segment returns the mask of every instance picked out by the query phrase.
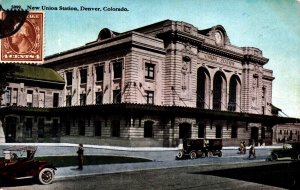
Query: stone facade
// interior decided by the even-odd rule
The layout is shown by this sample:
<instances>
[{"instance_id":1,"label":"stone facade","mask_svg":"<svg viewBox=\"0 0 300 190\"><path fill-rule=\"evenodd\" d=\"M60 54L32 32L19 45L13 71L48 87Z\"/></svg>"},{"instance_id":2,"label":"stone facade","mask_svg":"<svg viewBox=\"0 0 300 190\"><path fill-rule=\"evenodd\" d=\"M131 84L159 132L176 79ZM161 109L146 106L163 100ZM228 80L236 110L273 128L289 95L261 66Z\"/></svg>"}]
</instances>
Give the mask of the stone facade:
<instances>
[{"instance_id":1,"label":"stone facade","mask_svg":"<svg viewBox=\"0 0 300 190\"><path fill-rule=\"evenodd\" d=\"M238 145L239 141L255 142L264 141L270 144L272 137L272 127L278 120L272 114L272 71L263 67L269 61L263 55L261 50L251 47L237 47L231 44L225 29L219 25L204 30L200 30L189 23L169 20L163 21L122 33L117 33L105 28L100 31L97 40L75 49L46 57L43 67L55 70L64 80L65 84L62 90L58 91L60 99L59 108L52 108L47 110L49 121L58 118L59 127L58 136L55 140L61 142L69 142L129 146L177 146L181 138L222 138L225 145ZM38 95L36 102L33 106L38 107L41 88L33 92ZM55 91L50 89L44 93L50 97ZM38 126L38 117L32 121L34 126ZM50 101L45 107L52 107ZM31 113L39 113L37 109ZM38 140L33 137L32 141Z\"/></svg>"}]
</instances>

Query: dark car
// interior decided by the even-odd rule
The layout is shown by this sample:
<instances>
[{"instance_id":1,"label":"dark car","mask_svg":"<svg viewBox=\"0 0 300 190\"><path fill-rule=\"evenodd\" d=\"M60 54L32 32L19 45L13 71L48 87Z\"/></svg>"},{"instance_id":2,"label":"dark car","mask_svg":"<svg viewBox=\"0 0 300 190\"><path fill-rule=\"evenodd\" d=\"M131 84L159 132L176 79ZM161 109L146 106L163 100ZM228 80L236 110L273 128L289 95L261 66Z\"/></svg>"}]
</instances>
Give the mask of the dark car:
<instances>
[{"instance_id":1,"label":"dark car","mask_svg":"<svg viewBox=\"0 0 300 190\"><path fill-rule=\"evenodd\" d=\"M290 157L292 159L300 161L300 142L291 142L283 145L283 148L279 149L276 149L272 150L271 155L271 160L277 160L279 158Z\"/></svg>"},{"instance_id":2,"label":"dark car","mask_svg":"<svg viewBox=\"0 0 300 190\"><path fill-rule=\"evenodd\" d=\"M12 181L22 179L30 179L28 178L36 179L43 184L48 184L52 182L54 178L56 168L51 164L46 161L34 160L34 156L37 149L37 146L12 146L14 147L7 148L3 150L4 158L0 163L0 184L8 181Z\"/></svg>"},{"instance_id":3,"label":"dark car","mask_svg":"<svg viewBox=\"0 0 300 190\"><path fill-rule=\"evenodd\" d=\"M179 145L179 149L176 157L177 159L181 159L187 156L192 159L194 159L198 157L203 157L214 156L216 155L220 157L222 156L222 139L183 139L183 140L182 144Z\"/></svg>"}]
</instances>

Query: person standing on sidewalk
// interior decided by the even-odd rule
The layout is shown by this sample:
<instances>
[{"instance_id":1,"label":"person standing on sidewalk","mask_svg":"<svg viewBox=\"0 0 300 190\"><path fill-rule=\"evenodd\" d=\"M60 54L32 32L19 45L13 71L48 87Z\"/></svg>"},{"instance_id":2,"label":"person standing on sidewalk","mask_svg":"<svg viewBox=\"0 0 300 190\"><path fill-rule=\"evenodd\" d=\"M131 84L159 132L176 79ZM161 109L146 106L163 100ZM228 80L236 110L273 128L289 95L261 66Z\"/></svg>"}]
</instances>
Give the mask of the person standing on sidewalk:
<instances>
[{"instance_id":1,"label":"person standing on sidewalk","mask_svg":"<svg viewBox=\"0 0 300 190\"><path fill-rule=\"evenodd\" d=\"M255 152L255 146L256 145L252 144L249 150L249 160L251 156L253 156L255 160L256 157Z\"/></svg>"},{"instance_id":2,"label":"person standing on sidewalk","mask_svg":"<svg viewBox=\"0 0 300 190\"><path fill-rule=\"evenodd\" d=\"M83 148L83 144L79 144L79 145L77 153L78 157L77 155L78 163L78 168L76 169L81 170L83 169L83 155L84 151Z\"/></svg>"}]
</instances>

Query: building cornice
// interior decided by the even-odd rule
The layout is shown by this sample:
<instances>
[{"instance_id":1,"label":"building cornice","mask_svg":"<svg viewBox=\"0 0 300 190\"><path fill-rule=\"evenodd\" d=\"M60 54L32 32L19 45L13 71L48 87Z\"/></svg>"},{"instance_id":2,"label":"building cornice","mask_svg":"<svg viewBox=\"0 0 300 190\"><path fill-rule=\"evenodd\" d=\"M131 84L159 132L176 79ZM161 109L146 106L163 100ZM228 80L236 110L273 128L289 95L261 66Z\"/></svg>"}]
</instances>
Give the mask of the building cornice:
<instances>
[{"instance_id":1,"label":"building cornice","mask_svg":"<svg viewBox=\"0 0 300 190\"><path fill-rule=\"evenodd\" d=\"M177 30L170 30L165 32L164 32L157 35L157 37L163 39L163 40L180 41L185 43L187 42L191 44L192 45L198 46L202 44L204 41L204 39L202 38L197 37L187 33Z\"/></svg>"},{"instance_id":2,"label":"building cornice","mask_svg":"<svg viewBox=\"0 0 300 190\"><path fill-rule=\"evenodd\" d=\"M94 113L106 115L113 113L113 114L117 114L117 113L125 115L132 114L136 115L149 114L155 114L164 115L168 118L173 117L181 117L204 118L214 120L232 120L248 122L258 122L262 123L266 125L273 125L283 123L300 123L300 119L298 118L281 117L270 115L264 115L239 112L221 111L215 110L194 108L190 107L174 106L163 106L144 104L121 103L119 104L108 104L96 105L74 106L68 107L46 108L31 107L13 106L4 107L0 109L0 113L4 113L9 114L10 112L17 113L21 112L24 113L36 112L39 113L50 113L54 115L61 116L64 114L80 114L84 113L89 114Z\"/></svg>"},{"instance_id":3,"label":"building cornice","mask_svg":"<svg viewBox=\"0 0 300 190\"><path fill-rule=\"evenodd\" d=\"M262 79L263 79L267 80L272 81L276 78L275 77L264 75L263 74Z\"/></svg>"},{"instance_id":4,"label":"building cornice","mask_svg":"<svg viewBox=\"0 0 300 190\"><path fill-rule=\"evenodd\" d=\"M205 43L206 44L201 44L203 45L199 47L199 50L203 50L208 52L223 56L237 60L242 61L244 57L244 55L227 49L220 47L219 47Z\"/></svg>"},{"instance_id":5,"label":"building cornice","mask_svg":"<svg viewBox=\"0 0 300 190\"><path fill-rule=\"evenodd\" d=\"M260 65L265 65L269 60L269 59L262 57L258 57L254 55L245 54L247 55L244 55L244 60L245 62L249 62L256 63Z\"/></svg>"}]
</instances>

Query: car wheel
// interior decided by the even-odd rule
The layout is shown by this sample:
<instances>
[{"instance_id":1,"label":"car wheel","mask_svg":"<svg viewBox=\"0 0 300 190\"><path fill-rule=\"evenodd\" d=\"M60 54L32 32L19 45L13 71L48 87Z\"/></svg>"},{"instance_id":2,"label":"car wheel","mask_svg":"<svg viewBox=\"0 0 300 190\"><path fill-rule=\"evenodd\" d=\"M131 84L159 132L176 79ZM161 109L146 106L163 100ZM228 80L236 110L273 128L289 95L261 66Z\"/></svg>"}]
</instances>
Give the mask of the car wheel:
<instances>
[{"instance_id":1,"label":"car wheel","mask_svg":"<svg viewBox=\"0 0 300 190\"><path fill-rule=\"evenodd\" d=\"M45 184L49 184L53 181L54 177L54 173L52 169L48 168L46 168L42 169L39 173L39 177L38 175L40 183Z\"/></svg>"},{"instance_id":2,"label":"car wheel","mask_svg":"<svg viewBox=\"0 0 300 190\"><path fill-rule=\"evenodd\" d=\"M191 159L195 159L197 156L197 155L195 151L191 151L193 152L190 152L190 157Z\"/></svg>"},{"instance_id":3,"label":"car wheel","mask_svg":"<svg viewBox=\"0 0 300 190\"><path fill-rule=\"evenodd\" d=\"M179 150L177 153L177 157L178 159L182 159L184 154L182 150Z\"/></svg>"},{"instance_id":4,"label":"car wheel","mask_svg":"<svg viewBox=\"0 0 300 190\"><path fill-rule=\"evenodd\" d=\"M222 157L222 151L219 151L219 152L218 156L221 157Z\"/></svg>"},{"instance_id":5,"label":"car wheel","mask_svg":"<svg viewBox=\"0 0 300 190\"><path fill-rule=\"evenodd\" d=\"M205 157L205 154L201 151L199 150L197 153L199 157Z\"/></svg>"},{"instance_id":6,"label":"car wheel","mask_svg":"<svg viewBox=\"0 0 300 190\"><path fill-rule=\"evenodd\" d=\"M297 155L297 160L300 161L300 154Z\"/></svg>"},{"instance_id":7,"label":"car wheel","mask_svg":"<svg viewBox=\"0 0 300 190\"><path fill-rule=\"evenodd\" d=\"M272 154L271 157L272 160L277 160L278 159L278 155L276 154Z\"/></svg>"}]
</instances>

